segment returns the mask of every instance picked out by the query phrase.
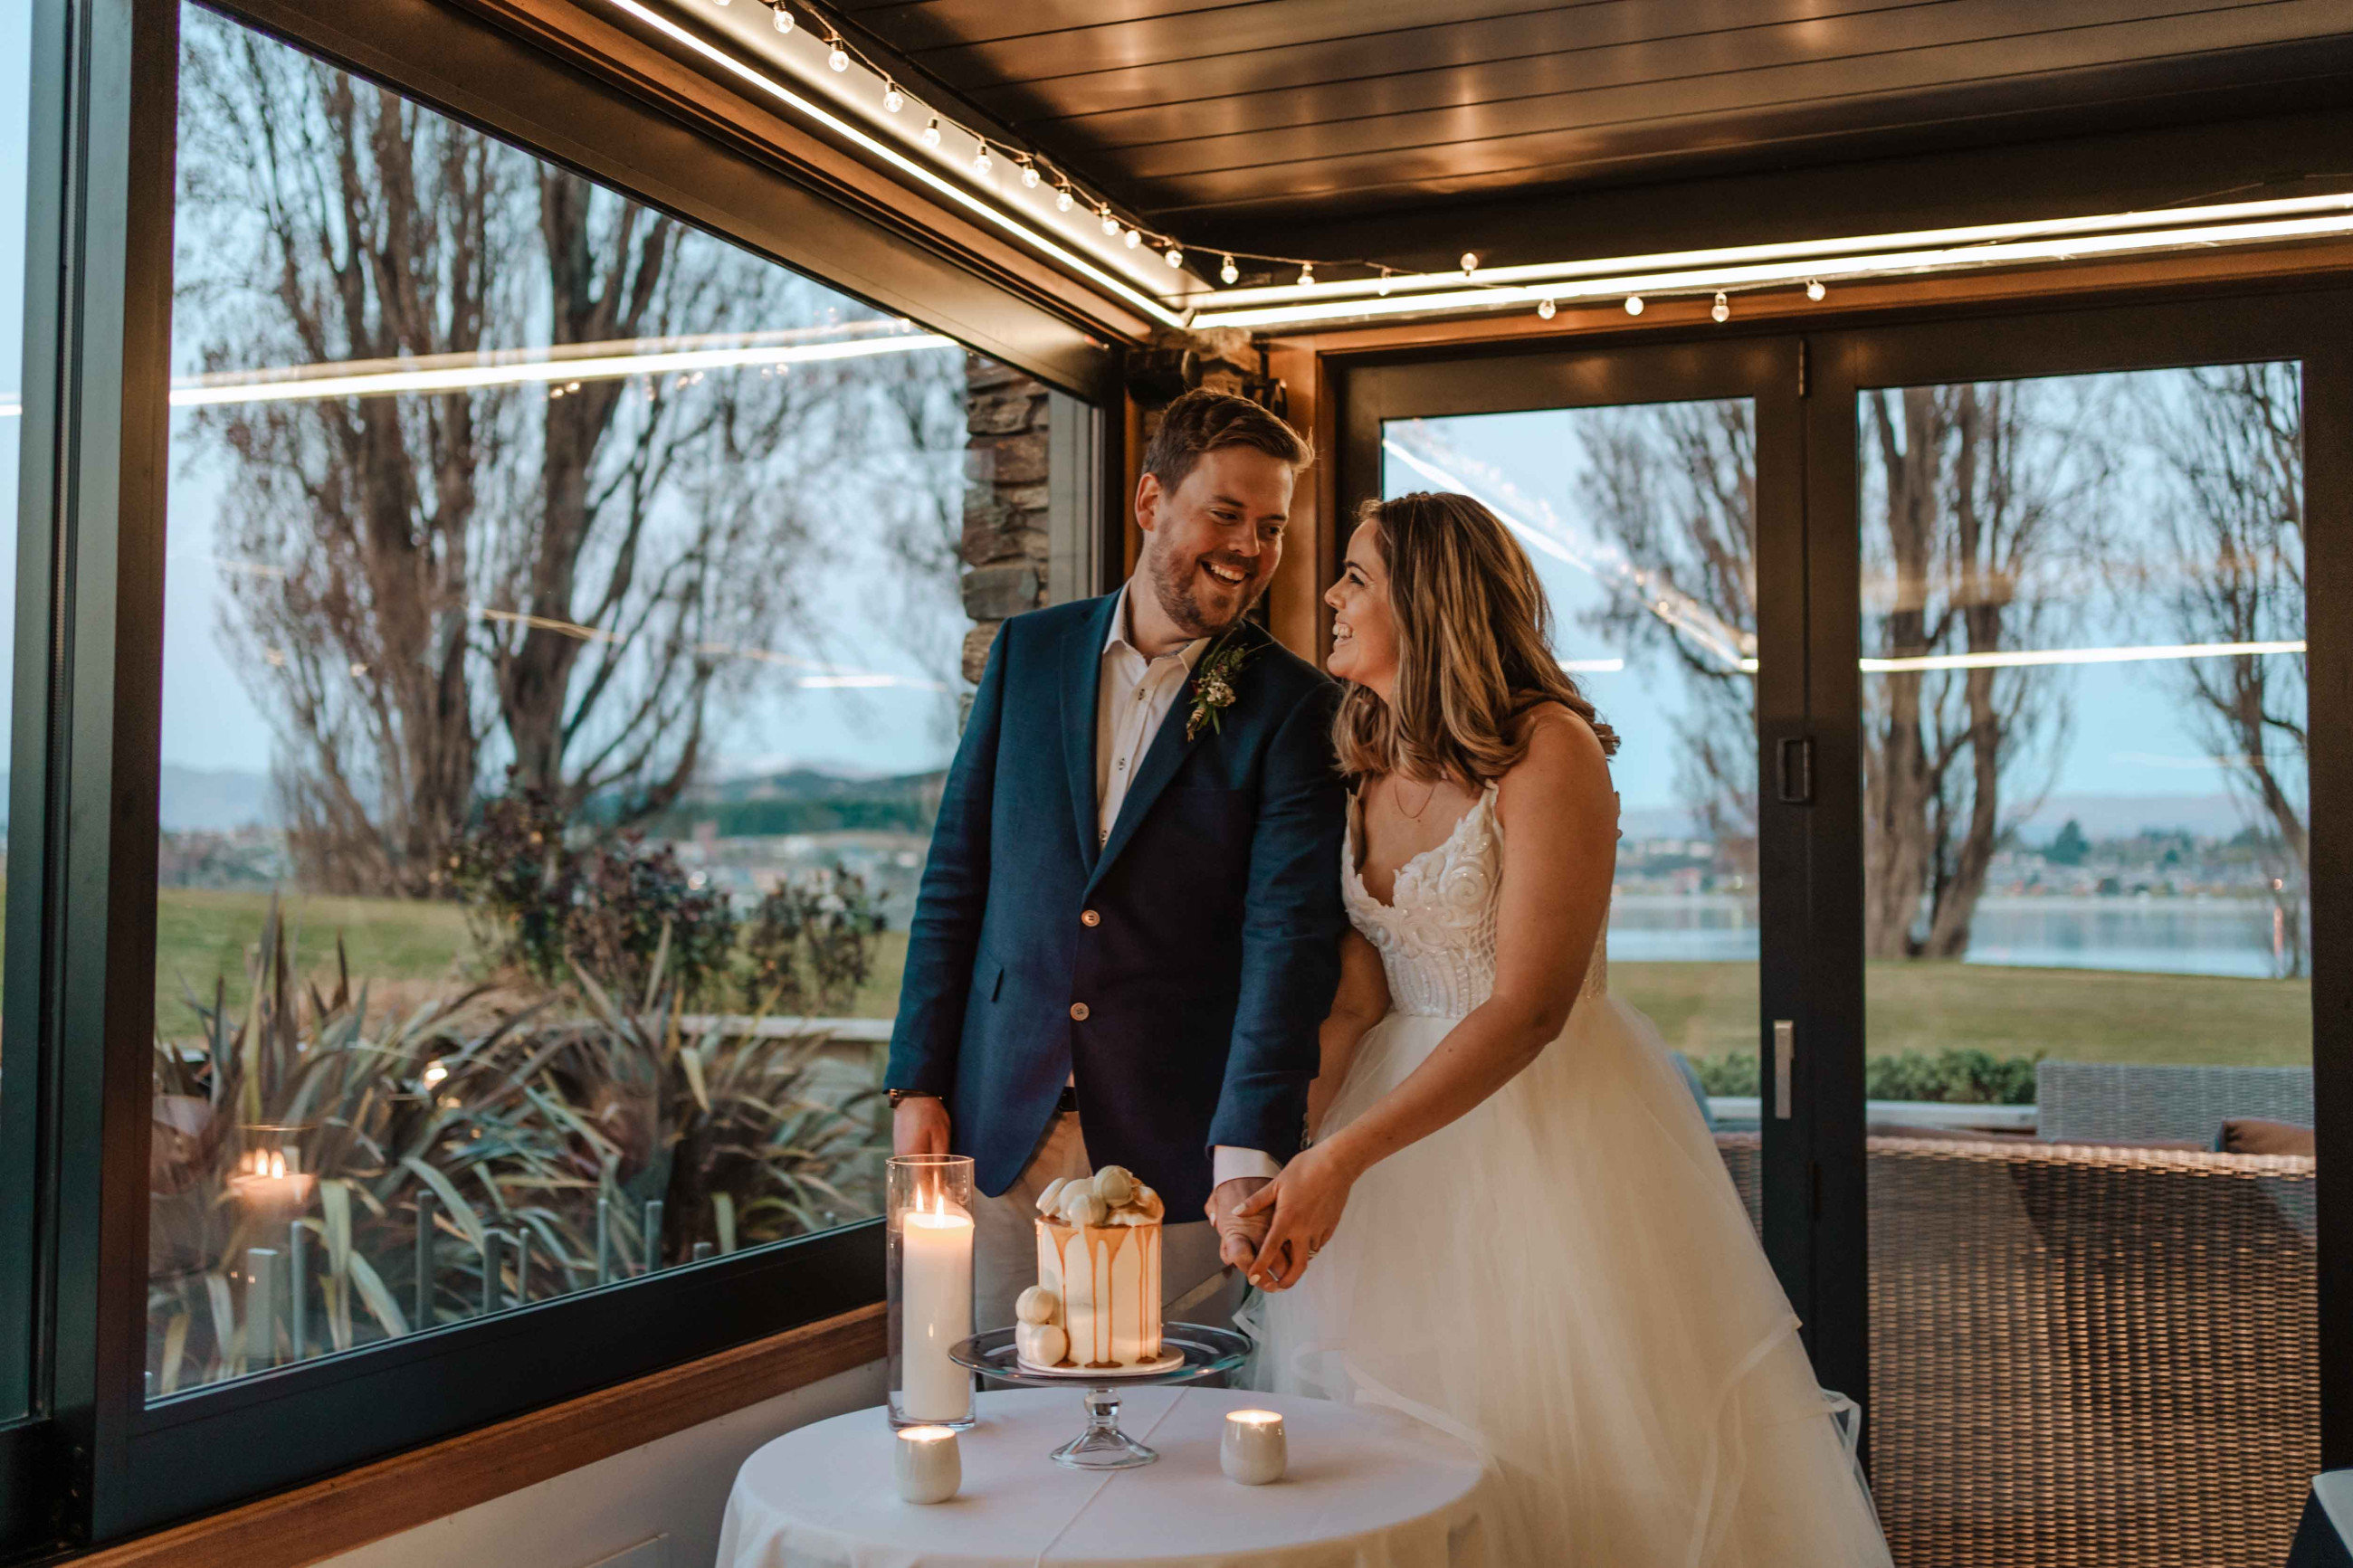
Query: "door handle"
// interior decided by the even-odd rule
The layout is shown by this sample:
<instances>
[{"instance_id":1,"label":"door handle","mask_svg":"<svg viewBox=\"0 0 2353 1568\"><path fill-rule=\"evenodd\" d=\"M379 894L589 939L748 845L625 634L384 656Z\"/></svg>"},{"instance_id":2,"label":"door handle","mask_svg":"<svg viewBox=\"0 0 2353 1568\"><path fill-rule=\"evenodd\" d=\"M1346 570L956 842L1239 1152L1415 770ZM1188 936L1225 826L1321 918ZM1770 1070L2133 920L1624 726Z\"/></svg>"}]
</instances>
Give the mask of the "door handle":
<instances>
[{"instance_id":1,"label":"door handle","mask_svg":"<svg viewBox=\"0 0 2353 1568\"><path fill-rule=\"evenodd\" d=\"M1810 805L1813 798L1812 765L1813 762L1813 742L1810 736L1783 737L1778 743L1777 761L1777 797L1780 804Z\"/></svg>"},{"instance_id":2,"label":"door handle","mask_svg":"<svg viewBox=\"0 0 2353 1568\"><path fill-rule=\"evenodd\" d=\"M1779 1019L1773 1023L1773 1114L1776 1120L1790 1120L1793 1114L1792 1088L1794 1051L1794 1020Z\"/></svg>"}]
</instances>

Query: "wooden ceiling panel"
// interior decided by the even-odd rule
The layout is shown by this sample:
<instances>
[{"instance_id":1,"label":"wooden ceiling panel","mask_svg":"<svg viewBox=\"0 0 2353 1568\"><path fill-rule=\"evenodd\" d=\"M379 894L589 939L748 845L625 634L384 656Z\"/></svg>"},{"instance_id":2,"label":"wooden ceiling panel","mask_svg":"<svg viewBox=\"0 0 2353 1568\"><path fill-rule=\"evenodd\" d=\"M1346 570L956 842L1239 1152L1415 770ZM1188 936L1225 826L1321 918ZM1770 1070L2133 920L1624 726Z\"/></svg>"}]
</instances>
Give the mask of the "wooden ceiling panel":
<instances>
[{"instance_id":1,"label":"wooden ceiling panel","mask_svg":"<svg viewBox=\"0 0 2353 1568\"><path fill-rule=\"evenodd\" d=\"M2342 0L843 0L843 23L1148 218L1208 224L1281 212L1297 222L1476 192L1528 192L1926 151L2255 111L2272 87L2353 104L2353 5Z\"/></svg>"}]
</instances>

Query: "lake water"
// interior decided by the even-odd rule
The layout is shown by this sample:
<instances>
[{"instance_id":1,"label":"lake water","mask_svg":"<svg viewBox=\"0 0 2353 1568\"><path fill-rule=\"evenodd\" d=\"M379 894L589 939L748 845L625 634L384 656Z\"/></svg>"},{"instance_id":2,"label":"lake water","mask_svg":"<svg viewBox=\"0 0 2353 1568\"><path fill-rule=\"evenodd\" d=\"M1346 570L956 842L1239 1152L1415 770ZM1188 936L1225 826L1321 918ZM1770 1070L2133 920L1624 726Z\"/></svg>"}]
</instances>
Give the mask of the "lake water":
<instances>
[{"instance_id":1,"label":"lake water","mask_svg":"<svg viewBox=\"0 0 2353 1568\"><path fill-rule=\"evenodd\" d=\"M2271 905L2256 900L2049 898L1987 898L1978 906L1965 962L1991 965L2085 968L2262 978L2275 974ZM1613 901L1609 952L1616 961L1757 961L1759 950L1755 903L1731 895L1628 895Z\"/></svg>"}]
</instances>

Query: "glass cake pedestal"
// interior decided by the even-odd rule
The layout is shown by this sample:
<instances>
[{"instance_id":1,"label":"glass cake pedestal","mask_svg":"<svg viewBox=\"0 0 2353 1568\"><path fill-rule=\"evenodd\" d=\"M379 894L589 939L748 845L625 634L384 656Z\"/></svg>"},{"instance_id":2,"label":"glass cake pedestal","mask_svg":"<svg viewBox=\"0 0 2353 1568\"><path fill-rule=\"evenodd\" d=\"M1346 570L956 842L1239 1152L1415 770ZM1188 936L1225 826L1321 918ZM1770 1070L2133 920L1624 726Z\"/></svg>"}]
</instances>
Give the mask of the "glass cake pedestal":
<instances>
[{"instance_id":1,"label":"glass cake pedestal","mask_svg":"<svg viewBox=\"0 0 2353 1568\"><path fill-rule=\"evenodd\" d=\"M1082 1386L1088 1424L1082 1433L1049 1456L1059 1465L1087 1470L1124 1469L1155 1463L1160 1455L1119 1430L1120 1393L1123 1387L1192 1384L1239 1369L1251 1352L1251 1341L1235 1330L1172 1321L1163 1326L1163 1349L1182 1356L1182 1363L1159 1370L1119 1374L1077 1369L1050 1372L1027 1368L1017 1359L1013 1327L989 1331L960 1342L948 1352L955 1363L1004 1383L1031 1388Z\"/></svg>"}]
</instances>

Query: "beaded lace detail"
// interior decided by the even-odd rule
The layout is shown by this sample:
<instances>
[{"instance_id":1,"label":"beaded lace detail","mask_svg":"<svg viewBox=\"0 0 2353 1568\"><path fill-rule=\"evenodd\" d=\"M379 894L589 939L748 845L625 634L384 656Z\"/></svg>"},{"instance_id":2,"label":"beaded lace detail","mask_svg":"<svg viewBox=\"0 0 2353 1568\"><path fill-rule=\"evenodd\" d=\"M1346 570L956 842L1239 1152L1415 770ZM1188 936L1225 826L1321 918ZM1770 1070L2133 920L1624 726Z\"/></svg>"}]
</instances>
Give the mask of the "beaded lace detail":
<instances>
[{"instance_id":1,"label":"beaded lace detail","mask_svg":"<svg viewBox=\"0 0 2353 1568\"><path fill-rule=\"evenodd\" d=\"M1353 923L1381 955L1394 1011L1401 1015L1460 1018L1480 1006L1492 993L1495 978L1497 904L1500 892L1502 831L1495 811L1499 790L1491 783L1443 843L1408 860L1397 873L1391 901L1384 904L1367 891L1359 870L1356 812L1350 812L1344 858L1344 902ZM1579 991L1580 1004L1606 992L1606 928Z\"/></svg>"}]
</instances>

